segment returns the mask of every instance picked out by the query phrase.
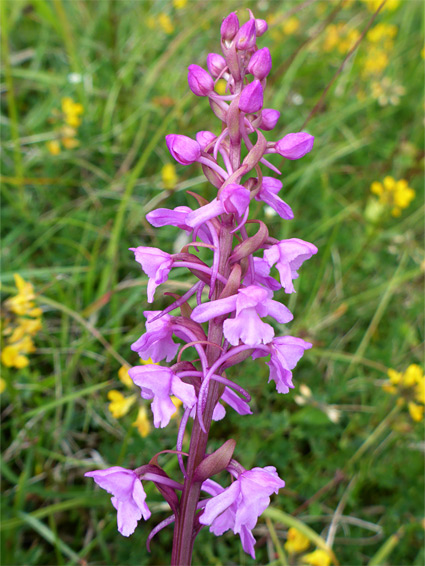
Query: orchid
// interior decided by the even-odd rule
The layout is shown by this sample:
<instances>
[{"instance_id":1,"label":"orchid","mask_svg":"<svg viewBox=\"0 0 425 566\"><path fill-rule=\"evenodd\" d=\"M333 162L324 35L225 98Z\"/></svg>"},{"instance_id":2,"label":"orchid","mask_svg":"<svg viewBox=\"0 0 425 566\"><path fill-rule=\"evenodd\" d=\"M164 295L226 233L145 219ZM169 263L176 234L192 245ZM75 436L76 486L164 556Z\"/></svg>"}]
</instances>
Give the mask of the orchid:
<instances>
[{"instance_id":1,"label":"orchid","mask_svg":"<svg viewBox=\"0 0 425 566\"><path fill-rule=\"evenodd\" d=\"M95 471L86 473L85 476L92 477L97 484L113 496L111 500L113 505L117 510L118 531L124 536L130 536L135 530L138 522L142 517L146 520L150 518L151 513L145 501L146 497L142 484L134 471L117 466L108 469Z\"/></svg>"},{"instance_id":2,"label":"orchid","mask_svg":"<svg viewBox=\"0 0 425 566\"><path fill-rule=\"evenodd\" d=\"M294 387L293 370L311 343L289 334L285 326L293 319L293 314L276 296L295 292L294 282L303 263L317 253L316 245L297 238L278 240L271 236L265 222L251 217L259 202L269 206L285 221L292 220L295 214L282 197L285 189L278 177L264 175L262 167L280 176L280 170L270 160L282 155L285 167L291 168L289 161L303 158L313 149L314 137L308 132L288 133L276 141L268 141L264 134L277 127L280 111L263 107L267 80L272 68L271 54L266 47L258 48L257 41L267 30L267 23L248 12L248 20L241 25L234 11L224 19L220 29L222 54L210 53L206 62L207 70L197 64L188 65L188 86L201 105L207 99L220 124L216 132L201 130L191 137L174 133L166 136L165 143L172 157L182 166L198 164L213 189L208 199L190 192L194 200L187 206L151 210L145 218L155 228L170 226L188 234L179 254L141 245L130 248L147 277L147 301L152 303L158 286L166 282L174 268L184 268L189 275L187 289L181 294L168 292L163 310L145 311L146 330L130 347L150 363L129 368L128 373L143 399L150 400L156 429L167 426L175 412L175 399L183 405L176 446L159 452L146 464L134 470L115 467L86 474L113 495L112 503L117 509L119 531L126 537L134 531L139 520L150 516L141 481L153 481L173 513L151 531L147 544L163 528L175 523L171 562L172 566L191 565L193 544L200 529L207 526L217 537L229 529L240 536L243 549L254 558L255 539L252 532L260 516L270 503L270 496L286 485L273 466L245 470L234 457L236 442L230 438L211 454L207 452L209 432L213 422L224 418L228 406L242 417L252 414L251 395L238 383L241 372L232 370L250 357L254 360L268 357L269 381L274 381L277 392L285 394ZM182 482L170 478L157 462L163 451L177 454ZM221 472L228 472L233 482L224 488L210 478ZM218 94L215 87L218 79L226 82L225 94ZM190 427L190 447L185 452L182 445Z\"/></svg>"},{"instance_id":3,"label":"orchid","mask_svg":"<svg viewBox=\"0 0 425 566\"><path fill-rule=\"evenodd\" d=\"M285 486L285 482L279 478L275 467L269 466L264 468L255 468L238 474L237 480L232 483L230 487L212 493L213 497L207 501L204 511L199 520L201 524L210 525L210 531L217 535L220 535L231 528L235 534L240 533L243 549L255 559L254 545L255 541L251 531L256 525L258 518L270 503L270 495L277 492ZM202 487L211 492L211 484Z\"/></svg>"}]
</instances>

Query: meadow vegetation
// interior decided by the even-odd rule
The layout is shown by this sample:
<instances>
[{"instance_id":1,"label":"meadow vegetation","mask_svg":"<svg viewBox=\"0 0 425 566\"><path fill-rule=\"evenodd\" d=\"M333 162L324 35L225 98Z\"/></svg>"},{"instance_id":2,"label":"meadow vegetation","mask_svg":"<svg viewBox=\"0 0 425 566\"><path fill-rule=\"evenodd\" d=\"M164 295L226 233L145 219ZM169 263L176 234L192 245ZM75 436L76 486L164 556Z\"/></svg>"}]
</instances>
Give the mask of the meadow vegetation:
<instances>
[{"instance_id":1,"label":"meadow vegetation","mask_svg":"<svg viewBox=\"0 0 425 566\"><path fill-rule=\"evenodd\" d=\"M253 415L242 419L231 413L212 428L211 450L219 446L221 437L238 439L238 457L245 467L275 465L286 484L256 528L258 565L423 565L423 415L424 409L423 336L423 96L424 66L422 2L393 0L381 1L255 1L249 2L193 0L2 0L2 15L2 305L1 409L2 421L2 562L6 565L156 565L169 563L172 529L165 529L153 540L151 555L144 544L151 528L166 516L167 508L153 488L147 488L153 518L127 540L116 532L116 514L107 495L82 476L86 471L112 465L137 466L174 441L181 412L176 401L175 427L153 429L151 410L132 385L126 370L140 361L129 345L143 333L147 280L127 248L143 245L178 251L186 241L176 228L153 229L144 218L151 209L188 204L187 189L212 200L213 193L196 166L183 167L173 163L163 140L166 133L192 134L199 130L216 130L217 124L204 99L196 99L186 86L187 65L205 65L206 54L216 50L221 19L236 8L243 21L246 6L270 23L269 32L261 39L274 58L266 106L282 110L273 140L303 128L315 136L314 150L299 163L270 158L283 172L283 197L296 214L290 223L265 210L271 235L277 238L296 237L315 243L319 250L302 272L287 306L296 313L289 332L313 342L294 374L295 390L278 397L263 365L246 361L237 380L253 394ZM241 550L238 538L228 534L218 539L204 529L195 545L194 564L254 564ZM162 290L177 293L190 287L186 273L175 271ZM178 471L176 457L163 456L166 469ZM164 308L171 299L158 293L154 308ZM263 214L260 202L252 217Z\"/></svg>"}]
</instances>

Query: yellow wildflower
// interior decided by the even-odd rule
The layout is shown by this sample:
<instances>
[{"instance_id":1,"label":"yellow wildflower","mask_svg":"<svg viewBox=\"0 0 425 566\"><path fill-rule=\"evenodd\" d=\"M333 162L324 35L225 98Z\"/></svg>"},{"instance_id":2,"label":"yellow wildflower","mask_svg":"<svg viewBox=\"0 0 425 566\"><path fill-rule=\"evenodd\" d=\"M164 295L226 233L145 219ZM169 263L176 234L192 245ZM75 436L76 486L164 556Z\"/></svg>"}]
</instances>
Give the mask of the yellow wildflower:
<instances>
[{"instance_id":1,"label":"yellow wildflower","mask_svg":"<svg viewBox=\"0 0 425 566\"><path fill-rule=\"evenodd\" d=\"M132 424L133 427L137 427L138 431L142 438L144 438L148 436L150 432L151 428L150 422L148 418L146 408L143 406L139 408L137 419Z\"/></svg>"},{"instance_id":2,"label":"yellow wildflower","mask_svg":"<svg viewBox=\"0 0 425 566\"><path fill-rule=\"evenodd\" d=\"M131 367L127 365L122 365L118 372L118 377L123 384L127 387L132 388L134 384L128 373L129 368Z\"/></svg>"},{"instance_id":3,"label":"yellow wildflower","mask_svg":"<svg viewBox=\"0 0 425 566\"><path fill-rule=\"evenodd\" d=\"M325 550L318 549L313 552L303 556L302 558L302 562L310 565L311 566L329 566L331 563L331 559L329 555Z\"/></svg>"},{"instance_id":4,"label":"yellow wildflower","mask_svg":"<svg viewBox=\"0 0 425 566\"><path fill-rule=\"evenodd\" d=\"M1 355L1 360L3 364L7 367L14 367L18 369L21 369L29 365L29 359L24 355L20 352L19 344L14 344L12 345L8 345L3 348Z\"/></svg>"},{"instance_id":5,"label":"yellow wildflower","mask_svg":"<svg viewBox=\"0 0 425 566\"><path fill-rule=\"evenodd\" d=\"M77 139L70 137L63 137L61 141L65 149L74 149L74 148L79 146L79 142Z\"/></svg>"},{"instance_id":6,"label":"yellow wildflower","mask_svg":"<svg viewBox=\"0 0 425 566\"><path fill-rule=\"evenodd\" d=\"M425 405L425 379L423 376L421 382L416 385L415 388L415 397L416 401Z\"/></svg>"},{"instance_id":7,"label":"yellow wildflower","mask_svg":"<svg viewBox=\"0 0 425 566\"><path fill-rule=\"evenodd\" d=\"M46 143L46 145L48 150L52 155L56 155L60 154L61 150L60 144L58 140L52 140Z\"/></svg>"},{"instance_id":8,"label":"yellow wildflower","mask_svg":"<svg viewBox=\"0 0 425 566\"><path fill-rule=\"evenodd\" d=\"M411 387L424 381L424 374L422 370L419 365L415 364L411 364L403 374L403 385L407 387Z\"/></svg>"},{"instance_id":9,"label":"yellow wildflower","mask_svg":"<svg viewBox=\"0 0 425 566\"><path fill-rule=\"evenodd\" d=\"M7 367L14 367L20 369L28 365L29 361L25 354L31 353L35 351L35 347L31 337L36 335L42 329L42 324L41 320L42 310L36 306L34 301L35 297L34 289L31 283L27 282L18 274L14 274L15 283L18 293L5 301L5 306L13 313L17 316L12 323L9 319L4 335L8 336L7 340L7 344L2 351L1 358L2 363Z\"/></svg>"},{"instance_id":10,"label":"yellow wildflower","mask_svg":"<svg viewBox=\"0 0 425 566\"><path fill-rule=\"evenodd\" d=\"M136 394L126 398L119 391L115 390L108 391L108 399L111 401L108 408L114 418L118 419L127 414L131 407L134 403L136 399Z\"/></svg>"},{"instance_id":11,"label":"yellow wildflower","mask_svg":"<svg viewBox=\"0 0 425 566\"><path fill-rule=\"evenodd\" d=\"M282 28L285 35L291 35L295 33L299 28L300 27L300 23L298 19L297 18L293 16L294 17L290 17L287 21L283 23Z\"/></svg>"},{"instance_id":12,"label":"yellow wildflower","mask_svg":"<svg viewBox=\"0 0 425 566\"><path fill-rule=\"evenodd\" d=\"M408 410L411 417L415 422L420 422L423 420L424 416L424 407L423 405L419 405L413 402L409 402L408 405Z\"/></svg>"},{"instance_id":13,"label":"yellow wildflower","mask_svg":"<svg viewBox=\"0 0 425 566\"><path fill-rule=\"evenodd\" d=\"M175 9L182 9L186 6L187 2L187 0L173 0L173 5Z\"/></svg>"},{"instance_id":14,"label":"yellow wildflower","mask_svg":"<svg viewBox=\"0 0 425 566\"><path fill-rule=\"evenodd\" d=\"M25 282L23 278L18 274L14 274L14 278L16 287L18 291L18 294L14 296L9 298L6 302L6 306L13 312L18 315L26 315L34 306L33 300L35 297L34 290L32 284L28 282Z\"/></svg>"},{"instance_id":15,"label":"yellow wildflower","mask_svg":"<svg viewBox=\"0 0 425 566\"><path fill-rule=\"evenodd\" d=\"M14 330L12 334L8 340L8 342L12 344L19 341L27 334L31 336L35 336L42 328L42 323L40 318L32 319L22 318L18 318L18 326Z\"/></svg>"},{"instance_id":16,"label":"yellow wildflower","mask_svg":"<svg viewBox=\"0 0 425 566\"><path fill-rule=\"evenodd\" d=\"M415 363L408 366L405 372L398 372L392 369L388 369L388 376L390 381L383 384L383 389L388 392L394 395L398 394L397 405L401 407L407 402L408 410L412 419L416 422L420 422L423 418L424 414L425 396L425 376L421 367Z\"/></svg>"},{"instance_id":17,"label":"yellow wildflower","mask_svg":"<svg viewBox=\"0 0 425 566\"><path fill-rule=\"evenodd\" d=\"M162 180L164 187L168 190L174 189L178 179L175 166L171 163L166 163L162 168L161 172Z\"/></svg>"},{"instance_id":18,"label":"yellow wildflower","mask_svg":"<svg viewBox=\"0 0 425 566\"><path fill-rule=\"evenodd\" d=\"M171 34L174 30L174 26L171 20L171 18L165 13L163 12L159 14L158 18L158 22L163 31L167 34Z\"/></svg>"},{"instance_id":19,"label":"yellow wildflower","mask_svg":"<svg viewBox=\"0 0 425 566\"><path fill-rule=\"evenodd\" d=\"M215 85L215 91L220 95L225 95L226 93L227 81L223 80L225 79L220 79Z\"/></svg>"},{"instance_id":20,"label":"yellow wildflower","mask_svg":"<svg viewBox=\"0 0 425 566\"><path fill-rule=\"evenodd\" d=\"M310 543L309 539L302 533L293 527L288 530L288 537L286 542L284 546L286 551L290 554L299 553L305 551L309 547Z\"/></svg>"},{"instance_id":21,"label":"yellow wildflower","mask_svg":"<svg viewBox=\"0 0 425 566\"><path fill-rule=\"evenodd\" d=\"M0 394L2 394L5 390L7 386L6 381L4 379L0 377Z\"/></svg>"},{"instance_id":22,"label":"yellow wildflower","mask_svg":"<svg viewBox=\"0 0 425 566\"><path fill-rule=\"evenodd\" d=\"M78 103L75 103L71 97L64 97L61 101L61 107L64 114L69 115L78 115L76 116L83 114L84 110L82 105Z\"/></svg>"},{"instance_id":23,"label":"yellow wildflower","mask_svg":"<svg viewBox=\"0 0 425 566\"><path fill-rule=\"evenodd\" d=\"M393 385L398 385L401 381L402 377L402 373L396 371L392 369L389 369L387 373L388 376L390 380Z\"/></svg>"},{"instance_id":24,"label":"yellow wildflower","mask_svg":"<svg viewBox=\"0 0 425 566\"><path fill-rule=\"evenodd\" d=\"M408 186L408 182L403 179L396 181L392 176L386 176L382 183L376 181L372 183L370 188L371 192L378 196L380 204L391 206L391 214L396 217L400 215L402 210L408 207L415 196L415 191Z\"/></svg>"},{"instance_id":25,"label":"yellow wildflower","mask_svg":"<svg viewBox=\"0 0 425 566\"><path fill-rule=\"evenodd\" d=\"M382 0L362 0L363 3L366 4L370 12L376 12L379 7L382 3ZM387 1L383 7L382 6L382 11L384 10L393 11L397 9L400 3L400 0L387 0Z\"/></svg>"},{"instance_id":26,"label":"yellow wildflower","mask_svg":"<svg viewBox=\"0 0 425 566\"><path fill-rule=\"evenodd\" d=\"M380 43L384 40L389 39L387 38L393 39L397 36L398 29L396 25L383 23L381 22L376 25L368 31L367 36L368 41L375 44Z\"/></svg>"},{"instance_id":27,"label":"yellow wildflower","mask_svg":"<svg viewBox=\"0 0 425 566\"><path fill-rule=\"evenodd\" d=\"M367 55L364 61L363 68L363 74L366 76L380 74L388 65L389 61L389 57L385 51L378 47L373 47L368 50Z\"/></svg>"}]
</instances>

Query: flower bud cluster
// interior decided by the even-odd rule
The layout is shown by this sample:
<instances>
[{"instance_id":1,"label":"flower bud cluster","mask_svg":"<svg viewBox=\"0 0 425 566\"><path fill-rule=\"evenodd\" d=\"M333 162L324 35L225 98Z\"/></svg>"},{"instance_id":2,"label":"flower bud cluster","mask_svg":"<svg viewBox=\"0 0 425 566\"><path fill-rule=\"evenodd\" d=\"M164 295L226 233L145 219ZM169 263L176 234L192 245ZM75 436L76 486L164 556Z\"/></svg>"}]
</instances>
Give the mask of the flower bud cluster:
<instances>
[{"instance_id":1,"label":"flower bud cluster","mask_svg":"<svg viewBox=\"0 0 425 566\"><path fill-rule=\"evenodd\" d=\"M163 311L145 311L146 331L131 347L144 359L151 357L154 364L133 367L128 372L144 398L151 400L155 427L166 427L174 410L171 395L181 400L185 409L178 436L176 449L184 482L179 484L167 476L157 463L157 456L140 473L117 468L91 474L97 483L114 495L112 502L118 511L118 528L126 537L133 532L138 519L150 516L140 478L153 481L169 504L175 516L155 528L150 537L176 518L172 564L189 564L193 531L207 524L217 536L230 529L240 535L243 549L253 557L255 540L251 533L259 516L269 504L271 494L285 485L273 467L245 469L232 457L236 442L228 440L219 450L207 456L205 448L211 421L223 418L227 407L242 415L250 414L250 396L236 379L232 381L223 375L225 369L240 363L247 358L268 357L269 377L279 393L288 393L293 386L292 371L310 343L287 334L277 336L270 318L280 327L294 318L289 309L273 297L276 292L295 293L294 281L302 264L318 251L315 245L297 238L278 240L270 236L265 222L250 217L251 202L256 201L272 207L283 220L295 218L292 209L281 197L282 183L274 177L263 175L261 165L280 175L276 166L265 158L269 155L278 154L289 160L300 159L313 149L314 137L306 132L289 133L276 141L267 141L262 132L274 130L280 117L279 111L264 107L264 95L272 61L269 48L257 48L257 39L267 31L267 22L254 17L249 9L249 20L241 26L235 12L224 19L220 29L222 54L210 53L205 61L208 71L194 63L188 67L188 86L196 96L208 98L212 111L221 123L220 132L199 131L194 138L179 134L166 135L166 144L173 158L181 165L200 164L207 179L215 190L210 201L194 194L198 207L180 206L174 209L160 208L149 213L146 218L155 227L172 226L185 231L193 241L176 254L144 246L130 248L149 279L147 291L149 303L153 302L156 289L165 282L173 268L186 268L197 280L184 295L173 295L174 299ZM183 435L190 419L194 421L188 459L185 464L182 453ZM225 489L211 480L211 476L226 469L235 481ZM219 95L214 90L218 79L226 80L226 95ZM181 354L190 347L195 350L193 362L182 361ZM205 262L196 253L203 246L210 254L210 261ZM212 497L202 500L200 489ZM165 360L172 366L155 365Z\"/></svg>"}]
</instances>

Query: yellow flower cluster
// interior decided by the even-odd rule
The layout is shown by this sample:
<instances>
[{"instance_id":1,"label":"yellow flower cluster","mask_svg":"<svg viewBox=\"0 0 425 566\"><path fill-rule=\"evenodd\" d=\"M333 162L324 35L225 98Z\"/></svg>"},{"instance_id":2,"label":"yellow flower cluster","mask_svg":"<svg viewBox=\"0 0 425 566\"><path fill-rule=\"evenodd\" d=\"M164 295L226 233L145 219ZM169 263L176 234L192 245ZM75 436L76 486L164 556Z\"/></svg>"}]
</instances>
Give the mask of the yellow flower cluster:
<instances>
[{"instance_id":1,"label":"yellow flower cluster","mask_svg":"<svg viewBox=\"0 0 425 566\"><path fill-rule=\"evenodd\" d=\"M415 196L415 191L408 186L408 182L403 179L396 181L392 176L386 176L382 183L376 181L372 183L370 188L371 192L379 197L380 204L391 207L391 214L395 217L399 217L402 210L408 207Z\"/></svg>"},{"instance_id":2,"label":"yellow flower cluster","mask_svg":"<svg viewBox=\"0 0 425 566\"><path fill-rule=\"evenodd\" d=\"M320 549L318 549L313 552L305 555L302 558L302 562L311 566L329 566L331 563L331 558L327 552Z\"/></svg>"},{"instance_id":3,"label":"yellow flower cluster","mask_svg":"<svg viewBox=\"0 0 425 566\"><path fill-rule=\"evenodd\" d=\"M52 140L47 143L47 150L53 155L57 155L61 152L61 143L65 149L72 149L78 146L80 142L76 139L78 127L81 125L81 116L84 112L83 106L79 103L75 103L72 98L66 97L61 100L61 107L62 111L61 118L64 123L59 130L59 139Z\"/></svg>"},{"instance_id":4,"label":"yellow flower cluster","mask_svg":"<svg viewBox=\"0 0 425 566\"><path fill-rule=\"evenodd\" d=\"M306 550L310 545L310 541L305 535L295 528L291 527L288 531L287 540L284 546L286 551L290 554L295 554L300 553Z\"/></svg>"},{"instance_id":5,"label":"yellow flower cluster","mask_svg":"<svg viewBox=\"0 0 425 566\"><path fill-rule=\"evenodd\" d=\"M366 37L368 42L364 51L365 55L363 62L362 74L366 77L380 75L384 69L388 66L390 56L394 46L394 40L399 29L394 24L379 23L369 30Z\"/></svg>"},{"instance_id":6,"label":"yellow flower cluster","mask_svg":"<svg viewBox=\"0 0 425 566\"><path fill-rule=\"evenodd\" d=\"M2 349L1 360L6 367L13 367L20 369L28 366L29 362L27 354L33 353L36 349L32 339L42 329L42 312L41 308L37 307L34 301L35 297L34 289L31 283L27 282L18 274L14 274L15 283L18 293L5 301L5 310L8 314L5 323L5 329L3 333L6 337L7 345Z\"/></svg>"},{"instance_id":7,"label":"yellow flower cluster","mask_svg":"<svg viewBox=\"0 0 425 566\"><path fill-rule=\"evenodd\" d=\"M299 30L300 26L300 22L298 18L294 16L284 20L283 22L279 22L279 16L276 14L271 14L268 19L268 23L270 27L270 34L271 38L275 41L280 41L286 37L295 34Z\"/></svg>"},{"instance_id":8,"label":"yellow flower cluster","mask_svg":"<svg viewBox=\"0 0 425 566\"><path fill-rule=\"evenodd\" d=\"M399 402L401 406L407 403L408 410L412 419L416 422L422 421L424 417L425 393L425 376L423 371L419 365L411 363L404 373L395 371L394 369L389 369L388 372L389 381L382 386L384 390L394 395L399 395Z\"/></svg>"},{"instance_id":9,"label":"yellow flower cluster","mask_svg":"<svg viewBox=\"0 0 425 566\"><path fill-rule=\"evenodd\" d=\"M359 32L355 29L351 29L343 23L336 24L331 24L326 28L324 37L323 50L326 52L330 52L336 50L342 54L346 54L353 46L360 36Z\"/></svg>"},{"instance_id":10,"label":"yellow flower cluster","mask_svg":"<svg viewBox=\"0 0 425 566\"><path fill-rule=\"evenodd\" d=\"M382 0L360 0L365 4L366 4L370 12L374 13L374 11L375 13L381 4L382 4ZM387 10L389 11L393 11L397 9L400 4L400 0L387 0L383 7L381 11Z\"/></svg>"}]
</instances>

